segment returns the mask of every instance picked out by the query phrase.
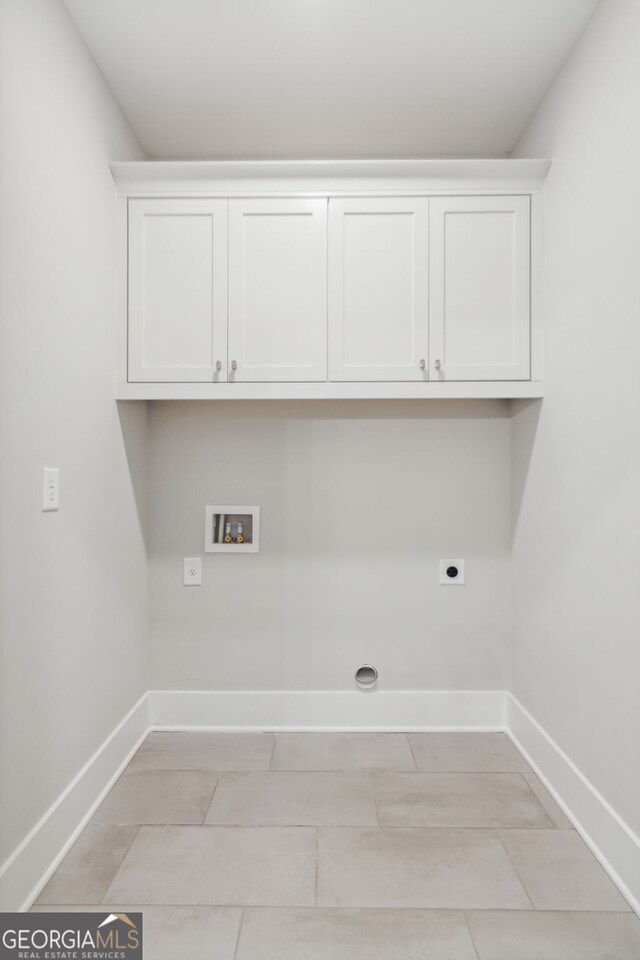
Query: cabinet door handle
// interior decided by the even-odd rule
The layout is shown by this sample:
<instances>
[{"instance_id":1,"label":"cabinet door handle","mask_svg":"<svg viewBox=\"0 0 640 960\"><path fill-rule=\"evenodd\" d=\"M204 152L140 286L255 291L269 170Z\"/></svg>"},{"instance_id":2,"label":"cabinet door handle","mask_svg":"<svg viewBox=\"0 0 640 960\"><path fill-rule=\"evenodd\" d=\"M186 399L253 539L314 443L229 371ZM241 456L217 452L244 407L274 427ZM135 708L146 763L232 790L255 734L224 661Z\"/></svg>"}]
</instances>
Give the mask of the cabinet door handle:
<instances>
[{"instance_id":1,"label":"cabinet door handle","mask_svg":"<svg viewBox=\"0 0 640 960\"><path fill-rule=\"evenodd\" d=\"M215 368L217 372L220 372L222 367L222 364L220 360L218 360L215 365Z\"/></svg>"},{"instance_id":2,"label":"cabinet door handle","mask_svg":"<svg viewBox=\"0 0 640 960\"><path fill-rule=\"evenodd\" d=\"M231 366L231 370L234 371L236 371L237 367L237 362L234 360L232 360Z\"/></svg>"},{"instance_id":3,"label":"cabinet door handle","mask_svg":"<svg viewBox=\"0 0 640 960\"><path fill-rule=\"evenodd\" d=\"M434 365L436 370L440 370L441 368L441 363L440 359L436 359Z\"/></svg>"},{"instance_id":4,"label":"cabinet door handle","mask_svg":"<svg viewBox=\"0 0 640 960\"><path fill-rule=\"evenodd\" d=\"M425 361L424 359L420 359L419 364L420 369L423 370L425 369L426 365Z\"/></svg>"}]
</instances>

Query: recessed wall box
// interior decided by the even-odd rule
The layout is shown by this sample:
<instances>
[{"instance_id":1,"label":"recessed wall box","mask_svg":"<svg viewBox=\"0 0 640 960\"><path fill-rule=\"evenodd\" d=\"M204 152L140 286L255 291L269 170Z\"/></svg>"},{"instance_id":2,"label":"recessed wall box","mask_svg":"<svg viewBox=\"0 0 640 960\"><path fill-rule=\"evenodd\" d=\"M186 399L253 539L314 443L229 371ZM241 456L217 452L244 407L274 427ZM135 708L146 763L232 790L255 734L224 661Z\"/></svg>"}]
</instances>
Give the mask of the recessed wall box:
<instances>
[{"instance_id":1,"label":"recessed wall box","mask_svg":"<svg viewBox=\"0 0 640 960\"><path fill-rule=\"evenodd\" d=\"M254 553L259 552L259 522L260 510L259 506L225 505L207 505L205 509L205 552L236 553Z\"/></svg>"}]
</instances>

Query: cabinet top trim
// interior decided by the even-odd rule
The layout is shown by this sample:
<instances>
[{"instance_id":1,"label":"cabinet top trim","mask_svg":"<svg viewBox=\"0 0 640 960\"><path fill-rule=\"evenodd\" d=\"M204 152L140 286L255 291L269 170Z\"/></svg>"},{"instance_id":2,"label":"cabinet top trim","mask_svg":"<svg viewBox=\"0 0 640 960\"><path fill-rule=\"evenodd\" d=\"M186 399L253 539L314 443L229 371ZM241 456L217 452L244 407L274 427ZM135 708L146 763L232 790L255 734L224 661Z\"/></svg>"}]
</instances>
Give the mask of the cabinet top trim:
<instances>
[{"instance_id":1,"label":"cabinet top trim","mask_svg":"<svg viewBox=\"0 0 640 960\"><path fill-rule=\"evenodd\" d=\"M171 192L183 195L191 193L304 192L338 193L379 191L408 192L495 191L524 192L541 189L551 165L551 160L539 159L396 159L392 160L172 161L115 162L110 164L113 177L121 194L127 196L155 195Z\"/></svg>"}]
</instances>

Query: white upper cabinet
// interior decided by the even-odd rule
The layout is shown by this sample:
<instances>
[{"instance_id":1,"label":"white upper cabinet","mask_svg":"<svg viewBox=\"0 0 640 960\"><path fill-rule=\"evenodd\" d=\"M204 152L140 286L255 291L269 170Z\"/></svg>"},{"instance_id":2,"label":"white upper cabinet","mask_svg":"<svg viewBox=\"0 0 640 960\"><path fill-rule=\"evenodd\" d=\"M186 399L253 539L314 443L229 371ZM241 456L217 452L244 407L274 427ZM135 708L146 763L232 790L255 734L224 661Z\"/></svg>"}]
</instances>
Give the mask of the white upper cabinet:
<instances>
[{"instance_id":1,"label":"white upper cabinet","mask_svg":"<svg viewBox=\"0 0 640 960\"><path fill-rule=\"evenodd\" d=\"M227 328L227 201L218 199L153 199L129 200L128 309L128 380L135 382L213 382L226 380Z\"/></svg>"},{"instance_id":2,"label":"white upper cabinet","mask_svg":"<svg viewBox=\"0 0 640 960\"><path fill-rule=\"evenodd\" d=\"M119 190L118 218L121 243L118 255L118 397L139 399L508 398L542 396L543 326L541 289L544 179L550 162L541 160L441 160L138 163L112 164Z\"/></svg>"},{"instance_id":3,"label":"white upper cabinet","mask_svg":"<svg viewBox=\"0 0 640 960\"><path fill-rule=\"evenodd\" d=\"M355 199L331 199L329 203L329 323L330 381L422 381L428 378L428 198L359 198Z\"/></svg>"},{"instance_id":4,"label":"white upper cabinet","mask_svg":"<svg viewBox=\"0 0 640 960\"><path fill-rule=\"evenodd\" d=\"M528 196L468 196L430 199L430 378L437 381L510 380L529 380L530 374L530 201Z\"/></svg>"},{"instance_id":5,"label":"white upper cabinet","mask_svg":"<svg viewBox=\"0 0 640 960\"><path fill-rule=\"evenodd\" d=\"M229 200L229 380L233 382L274 382L327 380L327 199Z\"/></svg>"}]
</instances>

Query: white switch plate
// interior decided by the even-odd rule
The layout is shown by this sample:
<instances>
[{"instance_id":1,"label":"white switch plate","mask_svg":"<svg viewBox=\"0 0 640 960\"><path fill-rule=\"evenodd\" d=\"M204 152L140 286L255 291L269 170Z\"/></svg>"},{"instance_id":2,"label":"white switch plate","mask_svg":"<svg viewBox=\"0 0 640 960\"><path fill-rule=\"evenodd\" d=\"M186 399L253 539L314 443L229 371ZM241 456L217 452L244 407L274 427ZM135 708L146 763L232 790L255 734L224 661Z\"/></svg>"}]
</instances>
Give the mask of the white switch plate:
<instances>
[{"instance_id":1,"label":"white switch plate","mask_svg":"<svg viewBox=\"0 0 640 960\"><path fill-rule=\"evenodd\" d=\"M439 562L439 581L440 585L465 585L465 563L464 559L441 559ZM452 567L457 569L458 573L454 576L450 576L447 572Z\"/></svg>"},{"instance_id":2,"label":"white switch plate","mask_svg":"<svg viewBox=\"0 0 640 960\"><path fill-rule=\"evenodd\" d=\"M184 558L184 566L183 571L184 577L183 581L185 586L198 586L202 584L201 557L192 557L190 558Z\"/></svg>"},{"instance_id":3,"label":"white switch plate","mask_svg":"<svg viewBox=\"0 0 640 960\"><path fill-rule=\"evenodd\" d=\"M59 494L60 472L58 468L49 468L45 467L43 470L43 502L42 511L57 511L59 508Z\"/></svg>"}]
</instances>

